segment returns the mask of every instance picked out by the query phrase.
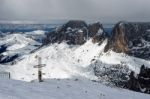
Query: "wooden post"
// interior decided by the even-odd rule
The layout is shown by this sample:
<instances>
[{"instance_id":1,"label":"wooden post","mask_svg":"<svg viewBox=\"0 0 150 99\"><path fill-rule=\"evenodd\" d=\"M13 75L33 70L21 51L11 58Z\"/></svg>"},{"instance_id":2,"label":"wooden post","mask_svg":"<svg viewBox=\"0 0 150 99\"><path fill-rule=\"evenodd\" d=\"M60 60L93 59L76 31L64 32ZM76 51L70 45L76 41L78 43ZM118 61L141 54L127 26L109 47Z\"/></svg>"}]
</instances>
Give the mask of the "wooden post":
<instances>
[{"instance_id":1,"label":"wooden post","mask_svg":"<svg viewBox=\"0 0 150 99\"><path fill-rule=\"evenodd\" d=\"M38 59L38 65L35 65L34 68L38 68L38 80L39 82L43 82L42 77L42 68L43 66L44 68L45 64L41 64L41 57L37 57Z\"/></svg>"},{"instance_id":2,"label":"wooden post","mask_svg":"<svg viewBox=\"0 0 150 99\"><path fill-rule=\"evenodd\" d=\"M41 57L38 57L38 78L39 82L42 82L42 68L41 65L42 67L41 62Z\"/></svg>"},{"instance_id":3,"label":"wooden post","mask_svg":"<svg viewBox=\"0 0 150 99\"><path fill-rule=\"evenodd\" d=\"M10 71L9 73L9 80L10 78Z\"/></svg>"},{"instance_id":4,"label":"wooden post","mask_svg":"<svg viewBox=\"0 0 150 99\"><path fill-rule=\"evenodd\" d=\"M43 82L42 77L42 71L40 70L38 70L38 78L39 82Z\"/></svg>"}]
</instances>

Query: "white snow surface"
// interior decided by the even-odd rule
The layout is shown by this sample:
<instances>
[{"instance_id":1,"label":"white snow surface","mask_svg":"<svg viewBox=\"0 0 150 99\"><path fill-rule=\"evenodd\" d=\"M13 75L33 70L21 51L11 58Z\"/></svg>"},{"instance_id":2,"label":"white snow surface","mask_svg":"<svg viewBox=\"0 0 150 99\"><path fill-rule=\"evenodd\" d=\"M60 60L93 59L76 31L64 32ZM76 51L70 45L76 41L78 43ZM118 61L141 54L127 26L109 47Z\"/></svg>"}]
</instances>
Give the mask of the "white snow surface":
<instances>
[{"instance_id":1,"label":"white snow surface","mask_svg":"<svg viewBox=\"0 0 150 99\"><path fill-rule=\"evenodd\" d=\"M7 71L11 72L12 76L12 78L20 80L30 81L37 78L37 69L32 67L36 65L37 65L38 61L35 57L38 56L42 58L42 63L47 65L43 69L43 73L45 73L44 78L61 78L61 79L74 77L75 76L81 76L86 78L95 79L97 79L96 78L93 71L93 67L90 66L91 62L91 61L94 57L98 55L98 53L102 51L107 41L107 40L100 46L97 45L99 44L93 44L90 40L82 46L76 46L72 47L68 45L65 43L50 45L38 50L34 53L28 55L24 55L15 65L9 67L11 68Z\"/></svg>"},{"instance_id":2,"label":"white snow surface","mask_svg":"<svg viewBox=\"0 0 150 99\"><path fill-rule=\"evenodd\" d=\"M55 79L45 80L45 81L41 83L35 82L29 82L31 83L25 82L12 80L4 79L0 79L0 99L150 99L150 95L141 93L134 92L127 90L123 89L115 88L108 87L96 82L94 82L84 79L77 79L79 80L71 79L64 79L58 80L60 79Z\"/></svg>"},{"instance_id":3,"label":"white snow surface","mask_svg":"<svg viewBox=\"0 0 150 99\"><path fill-rule=\"evenodd\" d=\"M99 47L98 43L94 44L93 44L91 40L89 40L84 44L80 46L72 46L68 45L65 43L48 45L40 49L34 53L25 55L18 60L15 65L5 67L10 68L6 70L11 73L11 77L14 79L27 81L31 81L35 79L37 79L37 69L32 67L38 64L38 59L35 57L38 56L42 58L42 64L46 64L46 68L44 66L42 72L44 73L43 77L46 78L52 78L63 79L75 77L83 77L89 79L96 80L97 78L95 75L94 70L95 62L92 61L94 60L98 61L98 64L100 67L116 65L120 64L127 65L129 69L134 71L139 74L139 69L142 64L143 64L148 67L149 65L150 67L150 61L148 61L141 59L129 56L125 54L121 53L116 53L112 51L110 51L106 53L103 52L105 46L107 42L107 40L105 40Z\"/></svg>"}]
</instances>

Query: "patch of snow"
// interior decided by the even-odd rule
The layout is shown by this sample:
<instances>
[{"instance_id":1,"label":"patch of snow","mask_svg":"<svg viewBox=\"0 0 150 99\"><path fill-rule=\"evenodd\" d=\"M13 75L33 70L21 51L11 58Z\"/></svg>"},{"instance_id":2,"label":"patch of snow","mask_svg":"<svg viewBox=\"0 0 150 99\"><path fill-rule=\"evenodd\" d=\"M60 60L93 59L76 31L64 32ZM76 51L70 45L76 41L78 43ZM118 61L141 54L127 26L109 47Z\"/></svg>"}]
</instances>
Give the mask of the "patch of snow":
<instances>
[{"instance_id":1,"label":"patch of snow","mask_svg":"<svg viewBox=\"0 0 150 99\"><path fill-rule=\"evenodd\" d=\"M15 44L11 46L6 49L10 51L11 50L16 50L22 48L26 46L26 44Z\"/></svg>"},{"instance_id":2,"label":"patch of snow","mask_svg":"<svg viewBox=\"0 0 150 99\"><path fill-rule=\"evenodd\" d=\"M150 32L150 29L147 29L149 30L145 30L148 32Z\"/></svg>"},{"instance_id":3,"label":"patch of snow","mask_svg":"<svg viewBox=\"0 0 150 99\"><path fill-rule=\"evenodd\" d=\"M97 35L102 35L103 34L103 30L100 28L97 33Z\"/></svg>"},{"instance_id":4,"label":"patch of snow","mask_svg":"<svg viewBox=\"0 0 150 99\"><path fill-rule=\"evenodd\" d=\"M26 32L26 34L30 34L37 35L42 35L46 33L46 31L40 30L36 30L31 32Z\"/></svg>"},{"instance_id":5,"label":"patch of snow","mask_svg":"<svg viewBox=\"0 0 150 99\"><path fill-rule=\"evenodd\" d=\"M78 31L79 33L83 33L83 30L79 29Z\"/></svg>"}]
</instances>

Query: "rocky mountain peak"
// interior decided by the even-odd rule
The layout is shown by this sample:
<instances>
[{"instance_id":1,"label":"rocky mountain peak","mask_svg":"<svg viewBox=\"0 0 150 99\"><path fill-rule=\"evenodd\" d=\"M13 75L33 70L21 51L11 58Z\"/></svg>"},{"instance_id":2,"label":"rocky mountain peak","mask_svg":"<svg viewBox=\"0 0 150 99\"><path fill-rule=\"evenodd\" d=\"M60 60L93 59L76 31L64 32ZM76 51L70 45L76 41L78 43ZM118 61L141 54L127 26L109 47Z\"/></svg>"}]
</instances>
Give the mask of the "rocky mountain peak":
<instances>
[{"instance_id":1,"label":"rocky mountain peak","mask_svg":"<svg viewBox=\"0 0 150 99\"><path fill-rule=\"evenodd\" d=\"M106 37L106 35L103 28L102 24L99 22L91 24L88 26L88 28L89 32L88 30L89 34L89 36L92 37L92 40L95 44L95 42L99 42L103 41Z\"/></svg>"},{"instance_id":2,"label":"rocky mountain peak","mask_svg":"<svg viewBox=\"0 0 150 99\"><path fill-rule=\"evenodd\" d=\"M82 28L87 27L87 25L85 21L79 20L71 20L69 21L65 24L63 25L61 30L63 31L67 31L68 28L72 29L71 28L73 29L80 28L78 29Z\"/></svg>"},{"instance_id":3,"label":"rocky mountain peak","mask_svg":"<svg viewBox=\"0 0 150 99\"><path fill-rule=\"evenodd\" d=\"M52 32L54 33L50 33L48 34L46 39L46 43L52 43L65 41L69 44L80 45L84 44L89 38L92 38L93 40L93 42L100 42L104 40L104 34L105 34L103 29L102 24L98 23L96 23L88 25L85 21L77 20L73 20L69 21L65 24L55 31Z\"/></svg>"},{"instance_id":4,"label":"rocky mountain peak","mask_svg":"<svg viewBox=\"0 0 150 99\"><path fill-rule=\"evenodd\" d=\"M106 47L105 46L105 51L109 50L110 49L111 49L116 52L121 53L122 53L122 52L130 55L133 56L145 59L150 59L150 35L149 37L150 33L149 31L150 29L150 23L134 22L120 22L116 24L112 32L112 35Z\"/></svg>"}]
</instances>

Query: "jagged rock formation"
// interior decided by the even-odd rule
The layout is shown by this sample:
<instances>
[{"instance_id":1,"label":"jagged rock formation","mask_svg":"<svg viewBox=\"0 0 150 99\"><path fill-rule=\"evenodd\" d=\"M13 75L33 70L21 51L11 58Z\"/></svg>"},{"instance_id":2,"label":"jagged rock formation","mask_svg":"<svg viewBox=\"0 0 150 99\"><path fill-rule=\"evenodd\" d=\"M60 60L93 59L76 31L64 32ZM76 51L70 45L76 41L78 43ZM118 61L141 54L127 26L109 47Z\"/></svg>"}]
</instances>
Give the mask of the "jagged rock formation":
<instances>
[{"instance_id":1,"label":"jagged rock formation","mask_svg":"<svg viewBox=\"0 0 150 99\"><path fill-rule=\"evenodd\" d=\"M103 40L105 36L105 35L102 25L99 23L97 23L89 25L84 22L85 21L76 20L72 20L68 22L61 27L57 28L56 31L54 31L48 34L46 39L45 40L45 44L54 43L58 42L59 43L63 41L65 41L69 44L80 45L84 44L89 38L93 38L93 42L99 42Z\"/></svg>"},{"instance_id":2,"label":"jagged rock formation","mask_svg":"<svg viewBox=\"0 0 150 99\"><path fill-rule=\"evenodd\" d=\"M143 23L127 22L120 22L118 23L117 23L112 32L112 35L106 47L105 46L105 51L109 51L107 50L111 49L116 52L120 53L122 52L127 54L130 55L141 58L146 59L150 59L150 23Z\"/></svg>"},{"instance_id":3,"label":"jagged rock formation","mask_svg":"<svg viewBox=\"0 0 150 99\"><path fill-rule=\"evenodd\" d=\"M106 37L106 33L104 31L102 24L98 23L93 23L95 24L91 24L88 26L89 36L90 38L91 36L94 43L96 42L100 42L103 41Z\"/></svg>"},{"instance_id":4,"label":"jagged rock formation","mask_svg":"<svg viewBox=\"0 0 150 99\"><path fill-rule=\"evenodd\" d=\"M105 68L105 66L100 69L98 65L95 65L94 70L95 75L100 79L100 82L110 86L116 86L121 87L123 88L129 77L128 76L130 72L129 68L128 67L128 66L121 64L116 64L118 65L113 65L109 67L106 66Z\"/></svg>"},{"instance_id":5,"label":"jagged rock formation","mask_svg":"<svg viewBox=\"0 0 150 99\"><path fill-rule=\"evenodd\" d=\"M130 77L127 83L127 86L125 86L131 90L137 91L150 94L150 90L149 92L150 86L150 68L148 68L143 65L142 64L140 71L140 73L138 74L136 74L138 76L135 76L135 72L133 70L130 74L129 77Z\"/></svg>"}]
</instances>

